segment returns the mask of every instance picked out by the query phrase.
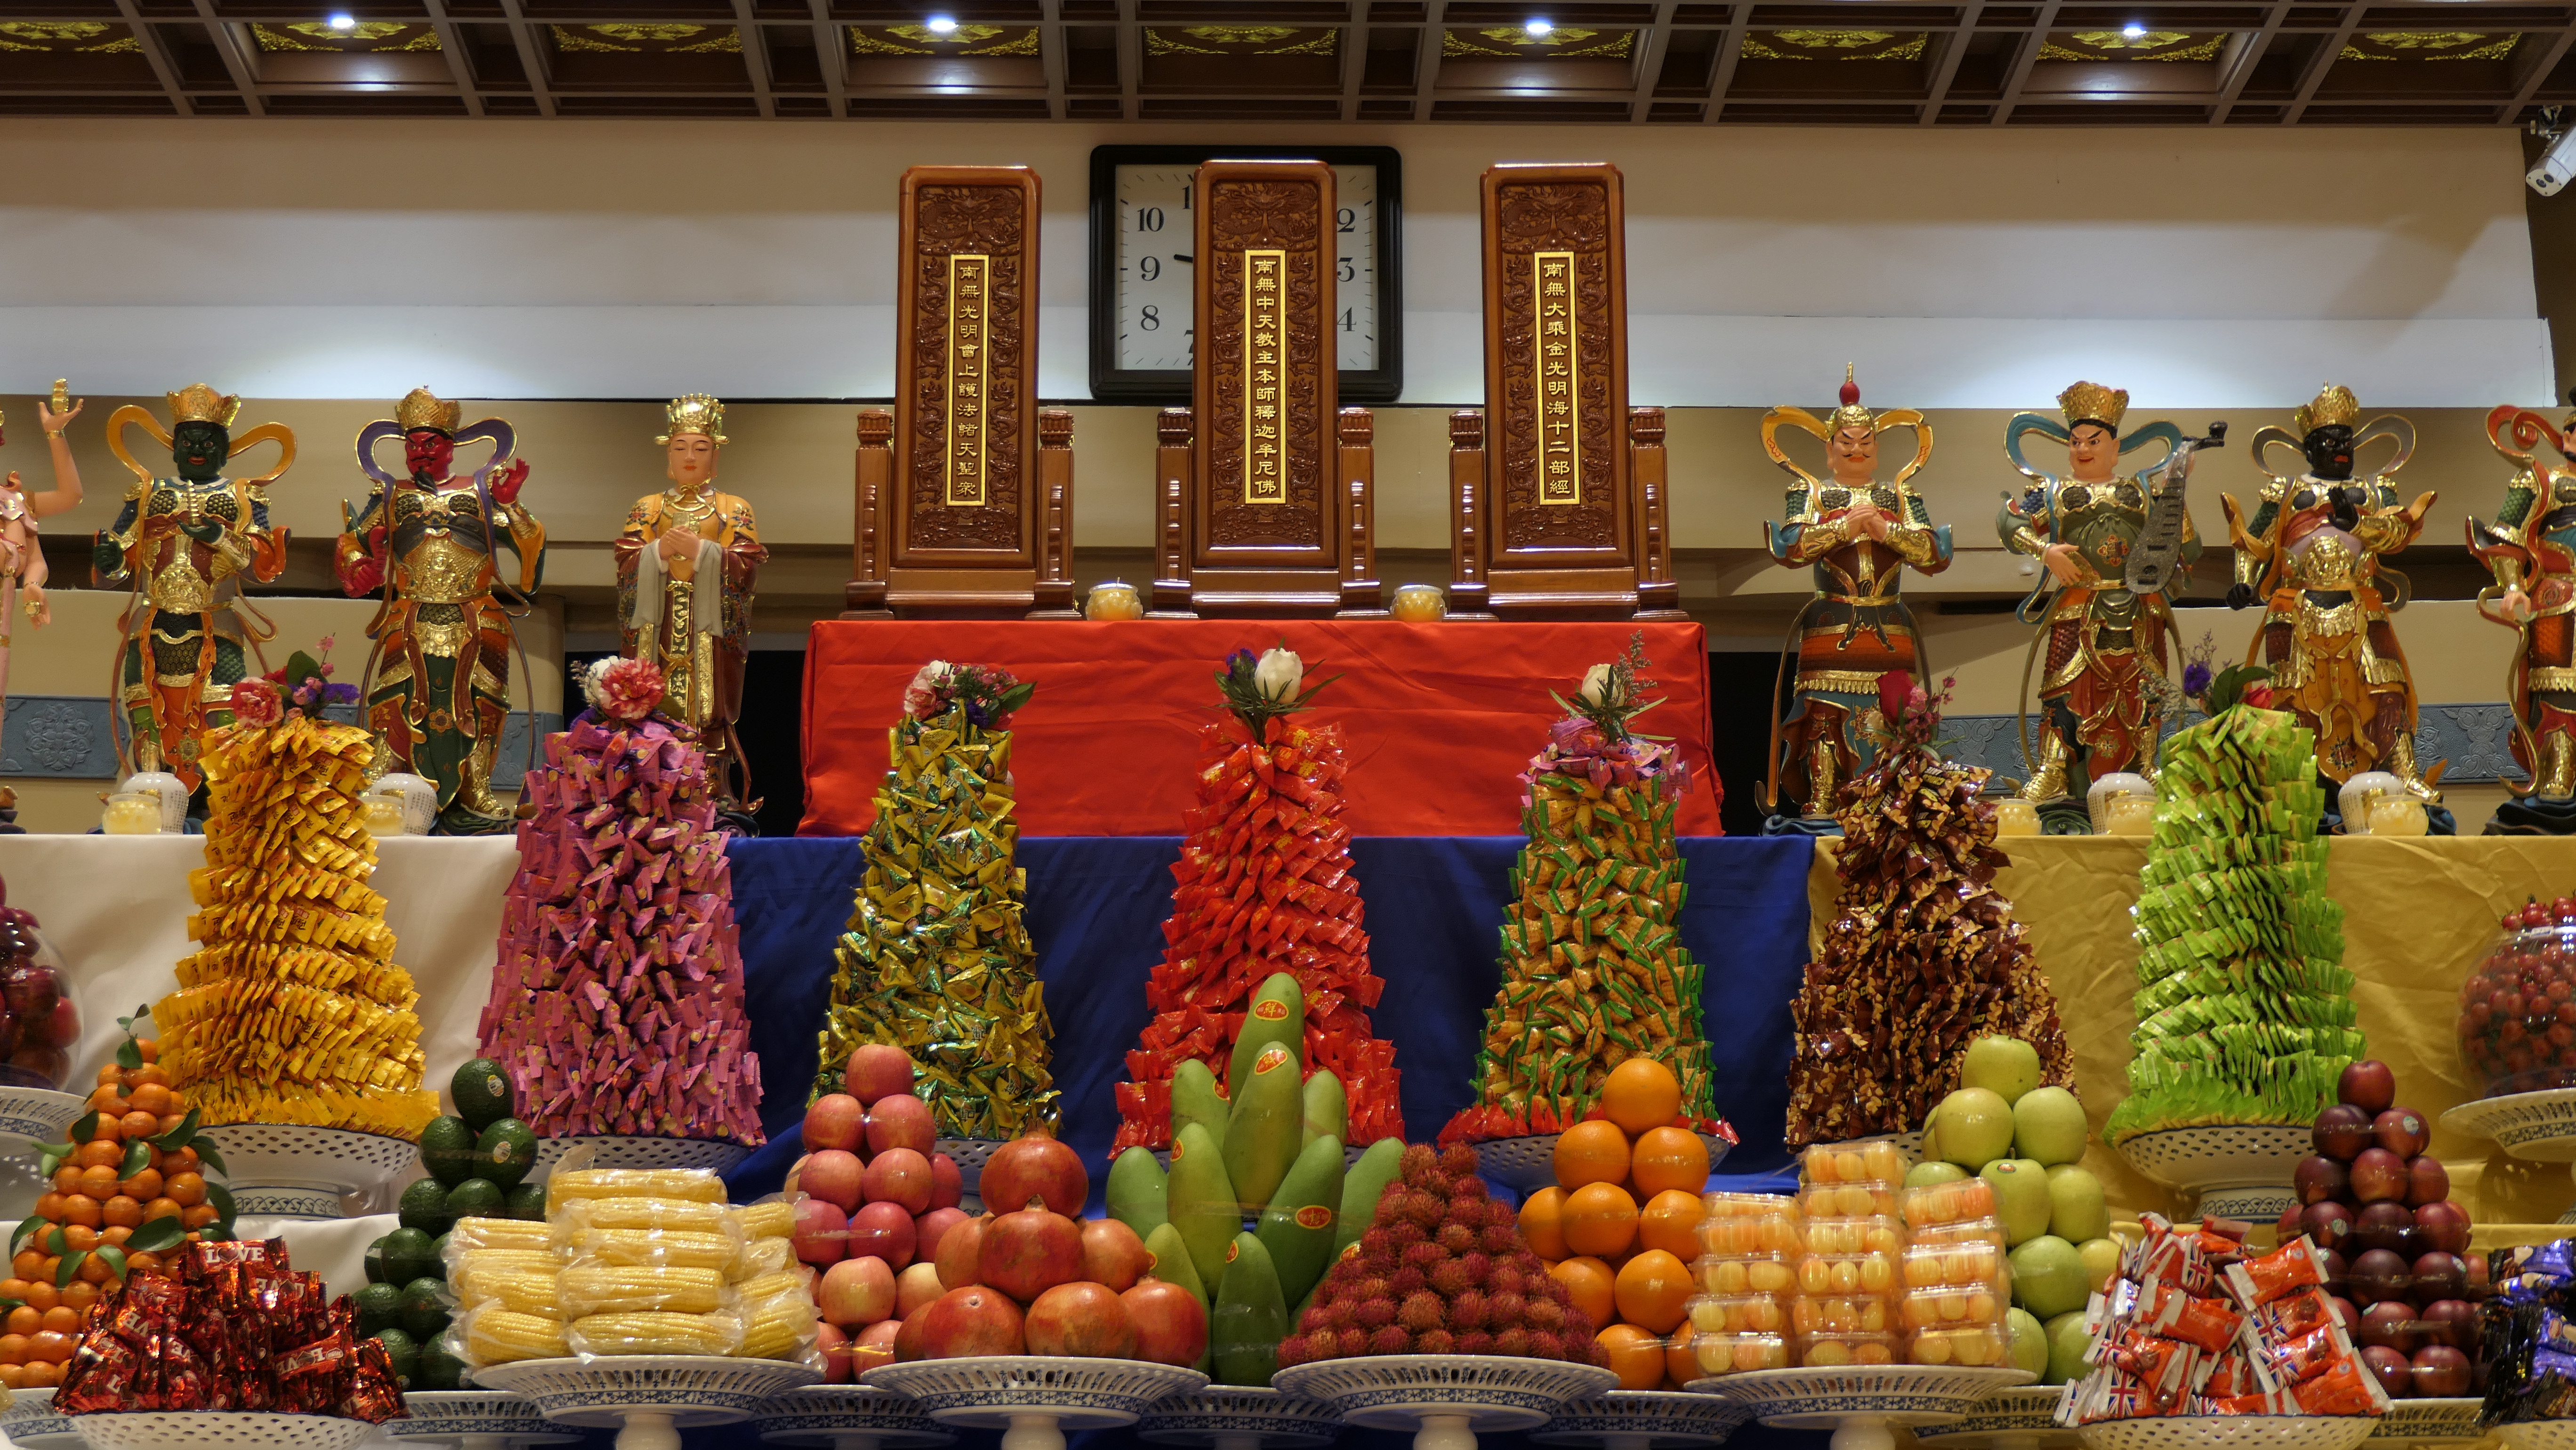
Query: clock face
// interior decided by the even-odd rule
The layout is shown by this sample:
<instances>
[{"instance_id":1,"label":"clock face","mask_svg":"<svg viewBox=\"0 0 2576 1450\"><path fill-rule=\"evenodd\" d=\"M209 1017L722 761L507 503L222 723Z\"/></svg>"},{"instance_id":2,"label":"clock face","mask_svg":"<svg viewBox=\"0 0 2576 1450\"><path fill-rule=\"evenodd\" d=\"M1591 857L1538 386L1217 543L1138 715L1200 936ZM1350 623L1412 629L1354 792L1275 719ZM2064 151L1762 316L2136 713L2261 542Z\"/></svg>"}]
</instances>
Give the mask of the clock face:
<instances>
[{"instance_id":1,"label":"clock face","mask_svg":"<svg viewBox=\"0 0 2576 1450\"><path fill-rule=\"evenodd\" d=\"M1194 260L1193 165L1175 164L1120 164L1115 168L1116 366L1122 370L1185 370L1191 367ZM1337 367L1344 372L1379 368L1378 168L1366 165L1335 165L1337 253L1336 300Z\"/></svg>"}]
</instances>

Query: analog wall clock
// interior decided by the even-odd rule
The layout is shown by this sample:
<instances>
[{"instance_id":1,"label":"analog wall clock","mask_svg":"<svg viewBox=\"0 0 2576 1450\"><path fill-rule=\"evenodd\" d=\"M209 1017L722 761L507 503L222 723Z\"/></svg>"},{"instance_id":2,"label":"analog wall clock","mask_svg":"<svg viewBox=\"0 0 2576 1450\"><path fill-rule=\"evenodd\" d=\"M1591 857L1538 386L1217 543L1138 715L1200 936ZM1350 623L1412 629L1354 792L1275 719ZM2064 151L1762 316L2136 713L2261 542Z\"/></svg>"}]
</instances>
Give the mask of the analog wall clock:
<instances>
[{"instance_id":1,"label":"analog wall clock","mask_svg":"<svg viewBox=\"0 0 2576 1450\"><path fill-rule=\"evenodd\" d=\"M1402 390L1401 221L1400 157L1389 147L1149 146L1104 145L1092 152L1090 191L1090 380L1093 397L1105 401L1186 405L1191 393L1193 269L1193 177L1199 162L1216 158L1320 160L1334 168L1337 218L1336 324L1340 399L1347 404L1392 403Z\"/></svg>"}]
</instances>

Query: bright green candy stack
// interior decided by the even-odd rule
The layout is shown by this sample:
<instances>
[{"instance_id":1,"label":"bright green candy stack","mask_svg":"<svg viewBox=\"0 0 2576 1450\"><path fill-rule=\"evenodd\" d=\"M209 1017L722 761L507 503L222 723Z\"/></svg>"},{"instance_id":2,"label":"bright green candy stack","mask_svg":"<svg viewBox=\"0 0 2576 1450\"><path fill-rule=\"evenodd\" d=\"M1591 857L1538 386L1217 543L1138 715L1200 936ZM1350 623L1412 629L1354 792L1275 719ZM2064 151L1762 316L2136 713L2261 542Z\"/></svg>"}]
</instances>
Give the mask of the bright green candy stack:
<instances>
[{"instance_id":1,"label":"bright green candy stack","mask_svg":"<svg viewBox=\"0 0 2576 1450\"><path fill-rule=\"evenodd\" d=\"M866 865L853 916L837 947L831 1006L819 1040L819 1069L809 1098L840 1091L848 1058L861 1043L902 1046L919 1067L916 1091L930 1106L942 1138L1004 1140L1057 1120L1058 1096L1050 1075L1050 1026L1023 913L1026 873L1014 864L1017 835L1007 722L1030 690L1000 670L933 662L906 693L906 715L889 733L890 765L863 848Z\"/></svg>"},{"instance_id":2,"label":"bright green candy stack","mask_svg":"<svg viewBox=\"0 0 2576 1450\"><path fill-rule=\"evenodd\" d=\"M2151 1130L2211 1124L2308 1124L2336 1098L2337 1076L2365 1047L2343 967L2342 908L2326 895L2326 842L2316 833L2324 799L2316 778L2312 733L2283 712L2233 706L2167 741L2160 778L2160 802L2137 912L2140 953L2129 1095L2108 1120L2107 1136L2114 1142Z\"/></svg>"}]
</instances>

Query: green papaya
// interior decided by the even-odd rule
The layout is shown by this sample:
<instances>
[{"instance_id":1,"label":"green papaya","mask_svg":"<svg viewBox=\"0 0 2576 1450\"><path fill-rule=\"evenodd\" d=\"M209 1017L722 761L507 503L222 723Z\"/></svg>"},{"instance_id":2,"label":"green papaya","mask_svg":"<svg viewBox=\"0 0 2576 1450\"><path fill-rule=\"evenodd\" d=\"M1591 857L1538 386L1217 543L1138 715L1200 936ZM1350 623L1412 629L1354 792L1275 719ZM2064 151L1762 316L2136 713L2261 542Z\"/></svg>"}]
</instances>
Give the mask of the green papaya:
<instances>
[{"instance_id":1,"label":"green papaya","mask_svg":"<svg viewBox=\"0 0 2576 1450\"><path fill-rule=\"evenodd\" d=\"M1347 1121L1347 1102L1345 1089L1338 1077L1329 1070L1319 1068L1306 1078L1303 1089L1303 1127L1300 1145L1301 1151L1319 1138L1329 1136L1339 1140L1345 1136Z\"/></svg>"},{"instance_id":2,"label":"green papaya","mask_svg":"<svg viewBox=\"0 0 2576 1450\"><path fill-rule=\"evenodd\" d=\"M1295 1054L1275 1043L1265 1048L1233 1090L1230 1122L1222 1153L1229 1181L1247 1213L1256 1212L1269 1202L1297 1155L1301 1138L1302 1094Z\"/></svg>"},{"instance_id":3,"label":"green papaya","mask_svg":"<svg viewBox=\"0 0 2576 1450\"><path fill-rule=\"evenodd\" d=\"M1196 1271L1191 1256L1176 1227L1166 1222L1146 1237L1146 1247L1154 1262L1150 1272L1154 1277L1184 1288L1200 1301L1203 1309L1210 1307L1210 1299L1201 1277Z\"/></svg>"},{"instance_id":4,"label":"green papaya","mask_svg":"<svg viewBox=\"0 0 2576 1450\"><path fill-rule=\"evenodd\" d=\"M1339 1138L1325 1135L1306 1145L1261 1213L1257 1233L1272 1261L1283 1297L1301 1301L1323 1275L1334 1251L1335 1225L1344 1189L1344 1152Z\"/></svg>"},{"instance_id":5,"label":"green papaya","mask_svg":"<svg viewBox=\"0 0 2576 1450\"><path fill-rule=\"evenodd\" d=\"M1113 1163L1107 1180L1106 1199L1108 1215L1132 1228L1141 1240L1149 1237L1155 1227L1169 1223L1168 1186L1165 1171L1150 1150L1136 1146L1125 1151Z\"/></svg>"},{"instance_id":6,"label":"green papaya","mask_svg":"<svg viewBox=\"0 0 2576 1450\"><path fill-rule=\"evenodd\" d=\"M1289 1331L1287 1308L1273 1264L1257 1236L1245 1231L1234 1236L1211 1315L1211 1351L1215 1383L1242 1386L1268 1386L1278 1367L1278 1347Z\"/></svg>"},{"instance_id":7,"label":"green papaya","mask_svg":"<svg viewBox=\"0 0 2576 1450\"><path fill-rule=\"evenodd\" d=\"M1226 1082L1229 1100L1240 1110L1247 1080L1253 1074L1262 1050L1274 1044L1286 1049L1298 1067L1297 1077L1302 1080L1304 1023L1302 993L1296 977L1283 971L1267 977L1252 1000L1235 1041Z\"/></svg>"},{"instance_id":8,"label":"green papaya","mask_svg":"<svg viewBox=\"0 0 2576 1450\"><path fill-rule=\"evenodd\" d=\"M1405 1145L1400 1139L1389 1137L1372 1144L1346 1173L1333 1249L1336 1255L1353 1243L1373 1223L1377 1205L1387 1186L1398 1178Z\"/></svg>"},{"instance_id":9,"label":"green papaya","mask_svg":"<svg viewBox=\"0 0 2576 1450\"><path fill-rule=\"evenodd\" d=\"M1180 1129L1195 1121L1205 1127L1214 1143L1221 1147L1228 1134L1229 1106L1211 1070L1205 1062L1193 1058L1184 1060L1175 1070L1172 1081L1171 1129L1175 1142Z\"/></svg>"},{"instance_id":10,"label":"green papaya","mask_svg":"<svg viewBox=\"0 0 2576 1450\"><path fill-rule=\"evenodd\" d=\"M1244 1211L1221 1154L1204 1126L1192 1124L1175 1135L1168 1185L1168 1221L1178 1232L1203 1285L1214 1285L1223 1266L1228 1244L1241 1228Z\"/></svg>"}]
</instances>

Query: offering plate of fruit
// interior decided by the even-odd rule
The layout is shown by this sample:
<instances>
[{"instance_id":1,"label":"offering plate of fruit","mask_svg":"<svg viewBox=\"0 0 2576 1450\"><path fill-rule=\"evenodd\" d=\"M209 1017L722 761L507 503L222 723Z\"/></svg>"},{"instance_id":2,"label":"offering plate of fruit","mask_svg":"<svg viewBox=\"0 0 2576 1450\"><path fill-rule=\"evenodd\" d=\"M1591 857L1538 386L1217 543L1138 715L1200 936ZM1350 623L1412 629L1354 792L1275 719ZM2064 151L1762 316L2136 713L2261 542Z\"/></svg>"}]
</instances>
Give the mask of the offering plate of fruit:
<instances>
[{"instance_id":1,"label":"offering plate of fruit","mask_svg":"<svg viewBox=\"0 0 2576 1450\"><path fill-rule=\"evenodd\" d=\"M1312 1361L1278 1371L1273 1381L1281 1391L1325 1401L1348 1424L1370 1429L1415 1430L1414 1450L1474 1450L1477 1431L1529 1430L1544 1424L1569 1400L1605 1394L1619 1383L1615 1373L1586 1364L1498 1355L1401 1354Z\"/></svg>"},{"instance_id":2,"label":"offering plate of fruit","mask_svg":"<svg viewBox=\"0 0 2576 1450\"><path fill-rule=\"evenodd\" d=\"M2547 905L2534 900L2502 918L2502 930L2462 987L2456 1031L2463 1063L2484 1094L2443 1114L2444 1129L2489 1139L2513 1156L2540 1161L2576 1161L2576 898L2562 897Z\"/></svg>"},{"instance_id":3,"label":"offering plate of fruit","mask_svg":"<svg viewBox=\"0 0 2576 1450\"><path fill-rule=\"evenodd\" d=\"M2309 1153L2310 1129L2295 1124L2216 1124L2165 1129L2135 1135L2117 1145L2120 1155L2141 1175L2180 1192L2197 1195L2199 1215L2255 1220L2273 1217L2297 1201L2290 1181L2298 1163Z\"/></svg>"},{"instance_id":4,"label":"offering plate of fruit","mask_svg":"<svg viewBox=\"0 0 2576 1450\"><path fill-rule=\"evenodd\" d=\"M925 1415L942 1425L1005 1429L1010 1450L1063 1450L1063 1429L1117 1428L1134 1425L1155 1403L1206 1386L1208 1376L1189 1368L1137 1360L1004 1354L880 1364L868 1371L868 1383L911 1396Z\"/></svg>"}]
</instances>

